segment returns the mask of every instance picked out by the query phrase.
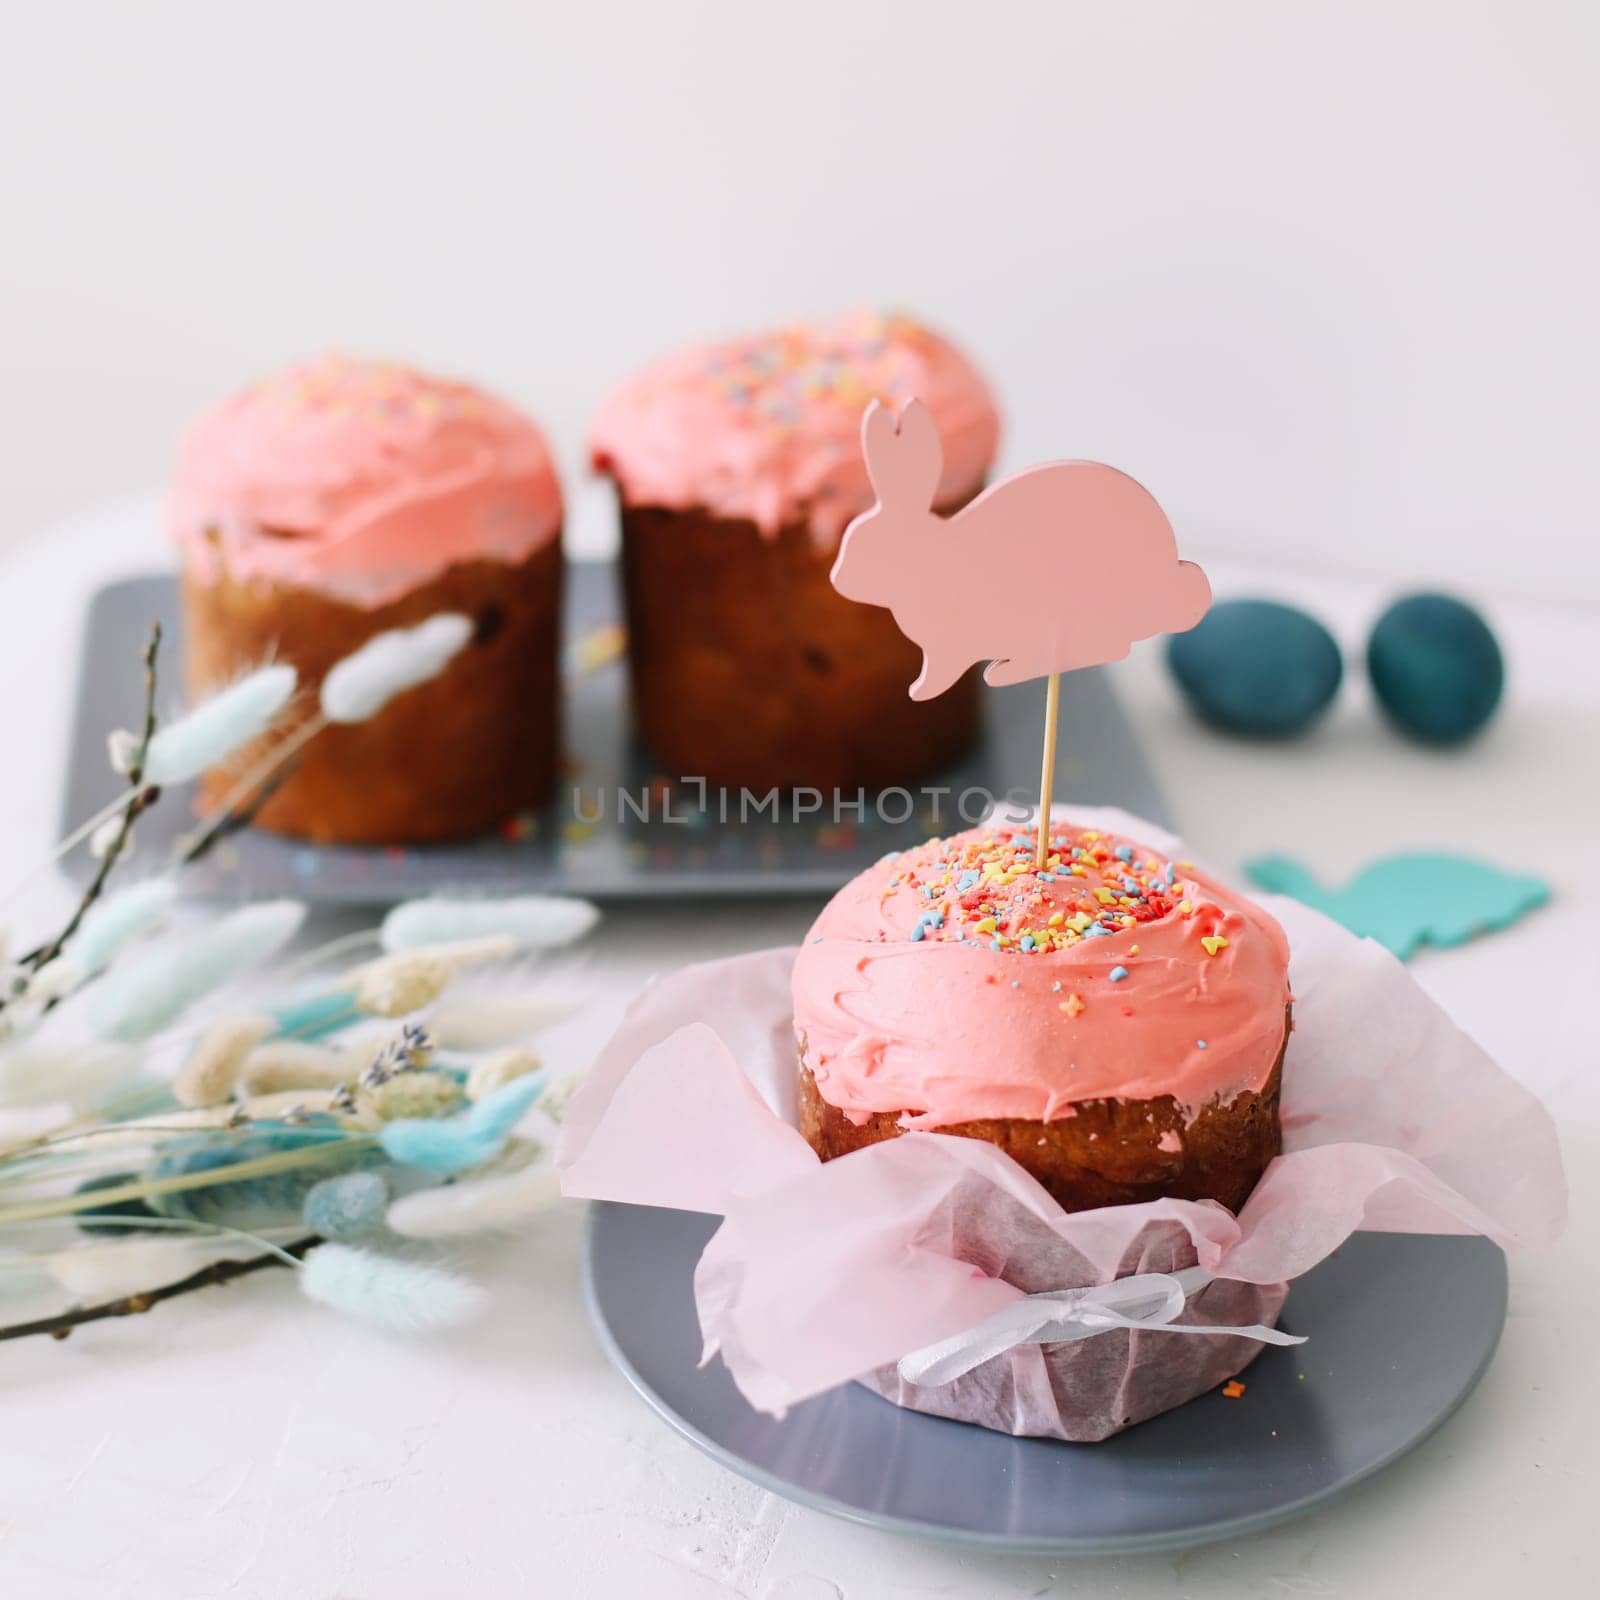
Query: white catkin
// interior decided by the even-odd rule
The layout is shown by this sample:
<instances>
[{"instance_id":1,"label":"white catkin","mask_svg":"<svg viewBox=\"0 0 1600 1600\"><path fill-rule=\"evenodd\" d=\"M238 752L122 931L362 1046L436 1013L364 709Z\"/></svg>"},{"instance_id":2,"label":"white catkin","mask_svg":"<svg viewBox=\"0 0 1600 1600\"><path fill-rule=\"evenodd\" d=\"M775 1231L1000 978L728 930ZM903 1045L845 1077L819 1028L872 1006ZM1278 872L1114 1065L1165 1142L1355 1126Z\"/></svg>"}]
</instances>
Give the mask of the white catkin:
<instances>
[{"instance_id":1,"label":"white catkin","mask_svg":"<svg viewBox=\"0 0 1600 1600\"><path fill-rule=\"evenodd\" d=\"M454 1183L422 1189L391 1203L386 1218L389 1229L402 1236L419 1239L445 1238L508 1228L561 1202L559 1174L550 1160L535 1161L514 1171L471 1177Z\"/></svg>"},{"instance_id":2,"label":"white catkin","mask_svg":"<svg viewBox=\"0 0 1600 1600\"><path fill-rule=\"evenodd\" d=\"M346 979L354 988L356 1006L366 1014L392 1018L406 1015L435 1001L462 970L469 966L504 959L515 953L514 941L502 937L431 946L387 956L356 969Z\"/></svg>"},{"instance_id":3,"label":"white catkin","mask_svg":"<svg viewBox=\"0 0 1600 1600\"><path fill-rule=\"evenodd\" d=\"M398 693L436 677L472 636L472 622L458 613L441 613L412 628L391 630L376 636L336 664L325 676L320 693L321 714L332 723L359 723L373 716Z\"/></svg>"},{"instance_id":4,"label":"white catkin","mask_svg":"<svg viewBox=\"0 0 1600 1600\"><path fill-rule=\"evenodd\" d=\"M87 975L70 953L65 953L36 971L27 979L22 998L32 1003L42 1005L64 998L77 988Z\"/></svg>"},{"instance_id":5,"label":"white catkin","mask_svg":"<svg viewBox=\"0 0 1600 1600\"><path fill-rule=\"evenodd\" d=\"M384 950L393 952L437 944L498 936L510 937L521 950L554 948L575 941L589 932L600 919L597 906L578 898L543 896L456 898L437 896L406 902L393 908L384 919L381 932Z\"/></svg>"},{"instance_id":6,"label":"white catkin","mask_svg":"<svg viewBox=\"0 0 1600 1600\"><path fill-rule=\"evenodd\" d=\"M248 1016L221 1020L204 1031L172 1081L174 1096L183 1106L196 1108L218 1104L230 1098L242 1067L252 1051L273 1029L274 1023L267 1017Z\"/></svg>"},{"instance_id":7,"label":"white catkin","mask_svg":"<svg viewBox=\"0 0 1600 1600\"><path fill-rule=\"evenodd\" d=\"M87 848L92 858L98 861L105 859L121 835L124 823L123 815L119 813L96 826L89 836ZM132 832L122 844L118 860L125 862L133 857L135 850L134 837Z\"/></svg>"},{"instance_id":8,"label":"white catkin","mask_svg":"<svg viewBox=\"0 0 1600 1600\"><path fill-rule=\"evenodd\" d=\"M468 1099L475 1102L518 1078L539 1070L541 1063L539 1057L529 1050L513 1047L498 1051L473 1065L469 1072L465 1086Z\"/></svg>"},{"instance_id":9,"label":"white catkin","mask_svg":"<svg viewBox=\"0 0 1600 1600\"><path fill-rule=\"evenodd\" d=\"M418 956L397 959L388 963L376 964L357 979L355 990L355 1002L358 1009L368 1015L391 1018L404 1016L429 1004L445 990L456 975L456 969L433 958Z\"/></svg>"},{"instance_id":10,"label":"white catkin","mask_svg":"<svg viewBox=\"0 0 1600 1600\"><path fill-rule=\"evenodd\" d=\"M0 1108L0 1157L30 1145L40 1138L52 1135L69 1126L73 1119L73 1111L64 1101L57 1101L13 1108Z\"/></svg>"},{"instance_id":11,"label":"white catkin","mask_svg":"<svg viewBox=\"0 0 1600 1600\"><path fill-rule=\"evenodd\" d=\"M268 1040L250 1051L236 1079L237 1091L244 1097L310 1087L331 1090L356 1076L359 1068L349 1052L311 1043L289 1040Z\"/></svg>"},{"instance_id":12,"label":"white catkin","mask_svg":"<svg viewBox=\"0 0 1600 1600\"><path fill-rule=\"evenodd\" d=\"M574 1014L583 1001L576 993L561 993L543 985L525 994L474 983L446 995L430 1008L426 1020L429 1031L441 1049L475 1051L503 1046L561 1022Z\"/></svg>"},{"instance_id":13,"label":"white catkin","mask_svg":"<svg viewBox=\"0 0 1600 1600\"><path fill-rule=\"evenodd\" d=\"M243 1259L260 1253L258 1246L243 1240L183 1237L148 1239L132 1237L122 1240L81 1245L52 1253L44 1262L49 1275L80 1304L91 1304L159 1288L178 1281L212 1262L225 1259Z\"/></svg>"},{"instance_id":14,"label":"white catkin","mask_svg":"<svg viewBox=\"0 0 1600 1600\"><path fill-rule=\"evenodd\" d=\"M141 744L140 736L127 729L115 729L107 737L107 753L110 766L116 774L125 775L130 771Z\"/></svg>"},{"instance_id":15,"label":"white catkin","mask_svg":"<svg viewBox=\"0 0 1600 1600\"><path fill-rule=\"evenodd\" d=\"M127 1046L94 1041L72 1045L49 1045L31 1041L0 1045L0 1107L38 1106L66 1102L79 1114L89 1111L99 1096L131 1078L139 1070L141 1054Z\"/></svg>"}]
</instances>

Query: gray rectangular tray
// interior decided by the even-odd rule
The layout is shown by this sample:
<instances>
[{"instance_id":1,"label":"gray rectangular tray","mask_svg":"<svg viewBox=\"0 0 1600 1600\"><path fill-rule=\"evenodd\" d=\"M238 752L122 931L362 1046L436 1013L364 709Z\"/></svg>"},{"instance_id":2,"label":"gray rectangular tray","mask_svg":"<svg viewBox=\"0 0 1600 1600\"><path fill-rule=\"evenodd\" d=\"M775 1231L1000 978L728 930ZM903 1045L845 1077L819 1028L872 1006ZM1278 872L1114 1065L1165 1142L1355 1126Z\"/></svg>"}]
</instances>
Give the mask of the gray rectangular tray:
<instances>
[{"instance_id":1,"label":"gray rectangular tray","mask_svg":"<svg viewBox=\"0 0 1600 1600\"><path fill-rule=\"evenodd\" d=\"M191 893L231 897L291 895L326 903L381 904L443 889L490 885L503 892L572 892L605 901L687 896L814 895L831 892L881 855L975 822L978 792L1033 794L1039 759L1044 687L1039 683L984 692L985 726L965 760L906 792L887 791L881 810L868 797L862 818L850 810L795 816L787 798L776 820L769 811L740 818L739 795L729 794L725 821L715 788L701 811L696 787L677 783L664 810L661 771L631 733L625 662L616 659L592 671L570 671L566 680L568 776L544 810L514 820L498 833L451 845L382 849L314 846L253 830L243 831L189 871ZM62 813L63 835L114 797L120 784L106 761L106 734L137 723L143 695L138 660L153 619L165 627L161 705L175 703L182 646L176 582L171 576L146 576L113 583L95 595L88 616ZM1062 747L1056 798L1119 805L1166 825L1167 810L1102 670L1068 674L1062 685ZM568 652L621 615L616 571L612 563L577 562L570 569L566 626ZM173 790L141 822L137 841L144 860L159 860L193 823L191 794ZM81 883L94 864L81 847L64 863L68 875ZM956 799L967 795L967 820L956 814Z\"/></svg>"}]
</instances>

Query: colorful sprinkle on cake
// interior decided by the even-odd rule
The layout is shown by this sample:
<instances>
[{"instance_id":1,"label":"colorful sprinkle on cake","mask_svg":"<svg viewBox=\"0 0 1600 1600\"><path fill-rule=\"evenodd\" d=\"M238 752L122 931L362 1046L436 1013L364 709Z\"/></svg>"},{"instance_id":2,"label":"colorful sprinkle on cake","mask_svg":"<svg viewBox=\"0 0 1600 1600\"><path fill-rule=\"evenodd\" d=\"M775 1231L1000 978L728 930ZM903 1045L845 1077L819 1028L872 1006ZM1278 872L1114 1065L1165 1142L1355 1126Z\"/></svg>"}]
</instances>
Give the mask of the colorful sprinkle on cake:
<instances>
[{"instance_id":1,"label":"colorful sprinkle on cake","mask_svg":"<svg viewBox=\"0 0 1600 1600\"><path fill-rule=\"evenodd\" d=\"M1072 948L1092 939L1112 938L1173 915L1191 917L1204 890L1179 876L1179 864L1117 842L1100 832L1053 824L1044 868L1038 869L1033 830L1002 827L932 842L902 855L882 891L886 905L884 939L892 938L899 919L887 915L887 901L902 894L915 897L920 907L906 935L912 940L987 944L990 949L1028 956ZM1208 956L1227 946L1229 940L1211 927L1216 918L1201 918L1192 929ZM1111 981L1120 982L1130 973L1120 962L1110 972ZM1126 954L1138 955L1136 942Z\"/></svg>"},{"instance_id":2,"label":"colorful sprinkle on cake","mask_svg":"<svg viewBox=\"0 0 1600 1600\"><path fill-rule=\"evenodd\" d=\"M589 445L594 466L615 479L629 505L705 509L725 518L750 520L768 537L787 524L807 520L821 543L836 539L849 520L873 502L860 444L861 416L874 398L897 408L914 396L931 411L944 448L944 472L937 499L960 504L980 488L997 449L999 418L986 383L964 355L939 334L902 313L855 310L833 318L804 322L666 354L610 392L597 412Z\"/></svg>"}]
</instances>

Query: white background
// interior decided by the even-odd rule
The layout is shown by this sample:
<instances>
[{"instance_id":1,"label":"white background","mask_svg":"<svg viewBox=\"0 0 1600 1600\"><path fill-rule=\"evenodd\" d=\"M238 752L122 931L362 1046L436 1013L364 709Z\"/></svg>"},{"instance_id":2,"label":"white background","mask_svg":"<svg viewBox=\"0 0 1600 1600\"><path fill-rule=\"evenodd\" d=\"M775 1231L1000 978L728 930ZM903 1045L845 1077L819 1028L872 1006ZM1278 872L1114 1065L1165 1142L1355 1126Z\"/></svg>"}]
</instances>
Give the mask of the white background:
<instances>
[{"instance_id":1,"label":"white background","mask_svg":"<svg viewBox=\"0 0 1600 1600\"><path fill-rule=\"evenodd\" d=\"M902 305L948 327L990 370L1009 414L1008 465L1064 454L1110 459L1148 483L1200 559L1236 556L1562 601L1600 596L1593 374L1600 369L1597 60L1600 7L1578 1L1205 4L743 3L544 7L527 3L146 4L9 7L0 55L0 544L35 534L91 501L160 484L184 419L226 390L285 360L332 346L410 359L498 386L549 425L570 483L581 475L584 423L606 385L665 344L861 302Z\"/></svg>"}]
</instances>

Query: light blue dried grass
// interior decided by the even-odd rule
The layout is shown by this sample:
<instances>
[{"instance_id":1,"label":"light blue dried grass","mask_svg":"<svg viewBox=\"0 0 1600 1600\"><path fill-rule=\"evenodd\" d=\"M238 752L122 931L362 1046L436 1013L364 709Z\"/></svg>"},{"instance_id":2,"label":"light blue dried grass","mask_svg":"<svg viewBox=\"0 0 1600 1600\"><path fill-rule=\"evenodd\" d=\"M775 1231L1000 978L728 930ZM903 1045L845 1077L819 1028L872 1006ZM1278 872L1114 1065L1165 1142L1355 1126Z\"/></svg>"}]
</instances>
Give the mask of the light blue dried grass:
<instances>
[{"instance_id":1,"label":"light blue dried grass","mask_svg":"<svg viewBox=\"0 0 1600 1600\"><path fill-rule=\"evenodd\" d=\"M318 1040L362 1018L353 991L341 990L311 996L267 1007L265 1014L273 1018L277 1028L274 1036L305 1042Z\"/></svg>"},{"instance_id":2,"label":"light blue dried grass","mask_svg":"<svg viewBox=\"0 0 1600 1600\"><path fill-rule=\"evenodd\" d=\"M383 1224L389 1197L388 1185L382 1173L375 1171L356 1171L322 1179L307 1191L302 1212L303 1220L310 1231L325 1239L338 1240L354 1239L373 1232Z\"/></svg>"},{"instance_id":3,"label":"light blue dried grass","mask_svg":"<svg viewBox=\"0 0 1600 1600\"><path fill-rule=\"evenodd\" d=\"M521 949L545 949L567 944L585 936L598 921L599 911L592 903L578 898L546 896L455 898L439 896L413 900L395 907L385 918L381 930L382 947L390 953L426 946L495 937L511 937Z\"/></svg>"},{"instance_id":4,"label":"light blue dried grass","mask_svg":"<svg viewBox=\"0 0 1600 1600\"><path fill-rule=\"evenodd\" d=\"M189 781L210 767L218 765L245 744L265 731L292 696L297 683L295 669L287 664L275 664L260 669L207 699L187 714L161 728L152 739L142 775L145 784L164 786Z\"/></svg>"},{"instance_id":5,"label":"light blue dried grass","mask_svg":"<svg viewBox=\"0 0 1600 1600\"><path fill-rule=\"evenodd\" d=\"M156 878L126 888L104 899L87 914L80 930L69 946L70 955L80 971L87 976L98 975L124 945L162 920L176 900L176 886L170 878Z\"/></svg>"},{"instance_id":6,"label":"light blue dried grass","mask_svg":"<svg viewBox=\"0 0 1600 1600\"><path fill-rule=\"evenodd\" d=\"M25 1036L19 1040L0 1043L0 1107L8 1108L67 1102L83 1115L94 1112L104 1096L125 1089L140 1070L140 1053L119 1045L94 1040L70 1045L35 1041Z\"/></svg>"},{"instance_id":7,"label":"light blue dried grass","mask_svg":"<svg viewBox=\"0 0 1600 1600\"><path fill-rule=\"evenodd\" d=\"M429 1119L400 1119L387 1123L378 1135L383 1150L396 1162L434 1172L453 1173L477 1166L498 1154L512 1130L544 1090L547 1074L542 1070L524 1076L484 1097L459 1115Z\"/></svg>"},{"instance_id":8,"label":"light blue dried grass","mask_svg":"<svg viewBox=\"0 0 1600 1600\"><path fill-rule=\"evenodd\" d=\"M548 1076L547 1070L541 1069L515 1080L492 1092L476 1102L464 1115L478 1133L494 1140L497 1145L509 1135L521 1118L543 1092Z\"/></svg>"},{"instance_id":9,"label":"light blue dried grass","mask_svg":"<svg viewBox=\"0 0 1600 1600\"><path fill-rule=\"evenodd\" d=\"M152 1037L199 999L273 954L297 932L306 910L300 902L279 900L244 907L180 939L170 940L137 963L120 967L94 987L89 1008L91 1025L102 1038L135 1042Z\"/></svg>"},{"instance_id":10,"label":"light blue dried grass","mask_svg":"<svg viewBox=\"0 0 1600 1600\"><path fill-rule=\"evenodd\" d=\"M425 1332L460 1325L483 1311L488 1297L481 1286L455 1273L434 1266L401 1260L333 1241L316 1247L305 1256L299 1276L302 1290L310 1299L385 1329L404 1332Z\"/></svg>"},{"instance_id":11,"label":"light blue dried grass","mask_svg":"<svg viewBox=\"0 0 1600 1600\"><path fill-rule=\"evenodd\" d=\"M152 1196L148 1204L160 1215L240 1228L260 1227L291 1220L300 1214L313 1188L330 1177L382 1159L367 1139L351 1139L333 1118L318 1115L305 1124L261 1123L244 1133L214 1132L172 1141L165 1145L149 1176L155 1180L209 1174L215 1180L207 1184ZM229 1178L229 1169L265 1157L300 1151L317 1154L303 1166L236 1179Z\"/></svg>"}]
</instances>

